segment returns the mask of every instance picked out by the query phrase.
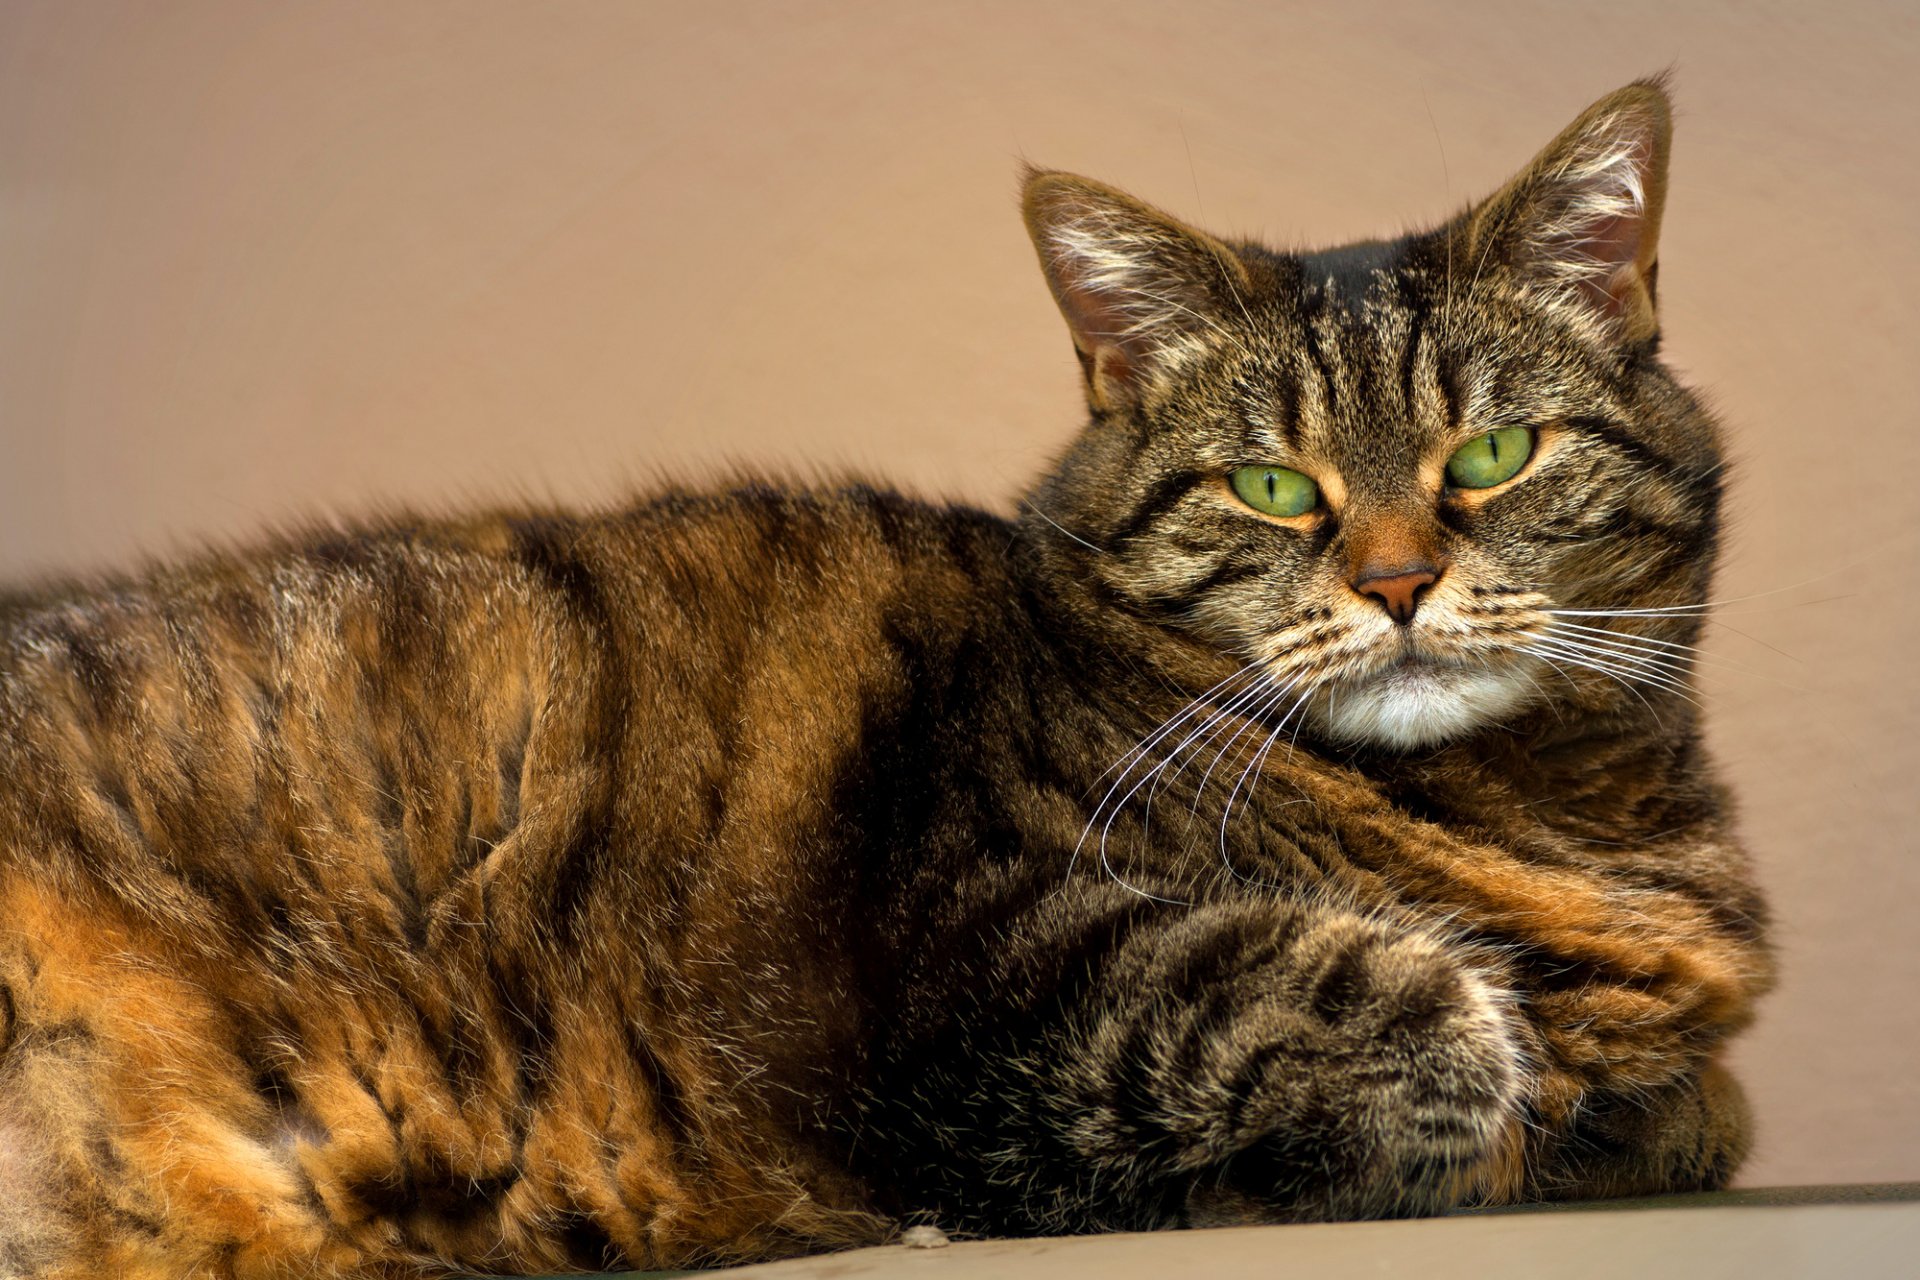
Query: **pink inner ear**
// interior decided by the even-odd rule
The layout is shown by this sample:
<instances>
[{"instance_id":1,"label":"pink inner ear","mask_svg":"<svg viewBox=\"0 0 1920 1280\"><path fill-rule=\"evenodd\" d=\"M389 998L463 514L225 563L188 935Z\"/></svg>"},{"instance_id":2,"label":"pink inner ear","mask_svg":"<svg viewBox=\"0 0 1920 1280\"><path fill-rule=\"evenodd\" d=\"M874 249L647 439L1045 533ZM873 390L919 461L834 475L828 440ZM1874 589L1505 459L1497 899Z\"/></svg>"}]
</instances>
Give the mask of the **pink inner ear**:
<instances>
[{"instance_id":1,"label":"pink inner ear","mask_svg":"<svg viewBox=\"0 0 1920 1280\"><path fill-rule=\"evenodd\" d=\"M1133 378L1133 352L1130 348L1127 331L1131 321L1118 299L1107 293L1082 286L1068 270L1061 271L1062 307L1075 338L1075 346L1084 370L1090 379L1096 375L1128 384Z\"/></svg>"},{"instance_id":2,"label":"pink inner ear","mask_svg":"<svg viewBox=\"0 0 1920 1280\"><path fill-rule=\"evenodd\" d=\"M1636 214L1603 218L1592 224L1580 238L1569 246L1571 252L1588 258L1601 265L1602 269L1579 279L1579 290L1582 298L1608 318L1618 317L1626 308L1637 279L1637 260L1645 219Z\"/></svg>"},{"instance_id":3,"label":"pink inner ear","mask_svg":"<svg viewBox=\"0 0 1920 1280\"><path fill-rule=\"evenodd\" d=\"M1061 275L1063 309L1074 333L1088 348L1114 346L1121 342L1128 323L1122 308L1115 297L1084 285L1070 268L1062 267Z\"/></svg>"},{"instance_id":4,"label":"pink inner ear","mask_svg":"<svg viewBox=\"0 0 1920 1280\"><path fill-rule=\"evenodd\" d=\"M1100 375L1119 383L1132 384L1134 373L1130 358L1123 347L1117 345L1102 348L1094 360L1095 367Z\"/></svg>"}]
</instances>

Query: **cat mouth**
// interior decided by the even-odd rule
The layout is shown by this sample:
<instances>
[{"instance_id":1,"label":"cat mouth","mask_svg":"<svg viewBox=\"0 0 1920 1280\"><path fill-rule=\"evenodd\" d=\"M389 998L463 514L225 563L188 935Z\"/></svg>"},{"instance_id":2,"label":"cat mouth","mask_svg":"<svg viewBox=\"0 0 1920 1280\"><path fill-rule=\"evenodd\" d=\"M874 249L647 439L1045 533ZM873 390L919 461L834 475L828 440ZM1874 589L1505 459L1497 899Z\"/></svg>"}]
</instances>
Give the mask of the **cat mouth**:
<instances>
[{"instance_id":1,"label":"cat mouth","mask_svg":"<svg viewBox=\"0 0 1920 1280\"><path fill-rule=\"evenodd\" d=\"M1456 655L1434 653L1409 638L1402 643L1399 651L1355 679L1353 683L1369 683L1380 680L1409 679L1435 679L1470 671L1484 670L1486 663L1464 659Z\"/></svg>"},{"instance_id":2,"label":"cat mouth","mask_svg":"<svg viewBox=\"0 0 1920 1280\"><path fill-rule=\"evenodd\" d=\"M1454 659L1414 653L1402 653L1347 684L1387 688L1446 684L1470 671L1480 669L1480 664L1470 664Z\"/></svg>"}]
</instances>

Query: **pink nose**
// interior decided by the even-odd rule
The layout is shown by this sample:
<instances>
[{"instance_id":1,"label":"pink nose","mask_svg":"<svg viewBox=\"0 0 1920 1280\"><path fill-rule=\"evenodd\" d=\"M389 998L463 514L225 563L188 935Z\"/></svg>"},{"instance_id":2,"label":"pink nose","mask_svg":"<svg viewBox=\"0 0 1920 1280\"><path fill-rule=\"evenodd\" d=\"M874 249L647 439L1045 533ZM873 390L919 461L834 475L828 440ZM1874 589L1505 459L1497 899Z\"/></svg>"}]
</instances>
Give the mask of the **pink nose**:
<instances>
[{"instance_id":1,"label":"pink nose","mask_svg":"<svg viewBox=\"0 0 1920 1280\"><path fill-rule=\"evenodd\" d=\"M1439 580L1440 571L1433 566L1422 565L1357 579L1350 585L1361 594L1371 596L1379 601L1396 623L1406 625L1412 621L1422 593Z\"/></svg>"}]
</instances>

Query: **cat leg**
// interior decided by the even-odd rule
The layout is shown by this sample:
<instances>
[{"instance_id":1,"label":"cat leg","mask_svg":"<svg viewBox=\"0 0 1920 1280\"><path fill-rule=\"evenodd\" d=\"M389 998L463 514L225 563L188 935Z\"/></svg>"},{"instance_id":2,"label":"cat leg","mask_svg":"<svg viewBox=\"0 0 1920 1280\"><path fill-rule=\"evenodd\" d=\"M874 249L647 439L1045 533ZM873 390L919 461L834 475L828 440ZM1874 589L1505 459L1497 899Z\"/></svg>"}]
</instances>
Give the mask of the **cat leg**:
<instances>
[{"instance_id":1,"label":"cat leg","mask_svg":"<svg viewBox=\"0 0 1920 1280\"><path fill-rule=\"evenodd\" d=\"M0 938L0 1011L6 1015L6 1044L0 1055L0 1277L68 1280L105 1276L160 1280L190 1275L222 1275L241 1279L297 1274L373 1274L372 1256L333 1238L289 1153L274 1140L272 1112L233 1049L234 1037L217 1004L134 925L97 906L86 912L50 890L18 880L0 883L0 919L31 922L34 930Z\"/></svg>"},{"instance_id":2,"label":"cat leg","mask_svg":"<svg viewBox=\"0 0 1920 1280\"><path fill-rule=\"evenodd\" d=\"M1496 980L1440 937L1325 904L1273 901L1158 909L1101 888L1056 894L999 937L998 973L944 998L951 1019L930 1042L900 1048L911 1165L888 1172L941 1221L991 1231L1055 1231L1414 1215L1447 1210L1515 1166L1526 1077L1521 1028Z\"/></svg>"},{"instance_id":3,"label":"cat leg","mask_svg":"<svg viewBox=\"0 0 1920 1280\"><path fill-rule=\"evenodd\" d=\"M1751 1114L1743 1092L1733 1075L1717 1062L1709 1062L1699 1071L1667 1085L1635 1093L1599 1093L1588 1096L1567 1132L1549 1138L1531 1180L1534 1197L1552 1200L1619 1197L1723 1189L1751 1147Z\"/></svg>"},{"instance_id":4,"label":"cat leg","mask_svg":"<svg viewBox=\"0 0 1920 1280\"><path fill-rule=\"evenodd\" d=\"M56 1278L147 1272L130 1267L127 1253L114 1243L130 1234L148 1240L159 1237L159 1205L122 1177L124 1167L106 1134L107 1121L98 1072L102 1046L91 1028L79 1020L42 1025L19 1015L21 1005L31 1009L31 987L20 980L17 966L8 965L4 986L9 1035L0 1067L0 1276L52 1280Z\"/></svg>"},{"instance_id":5,"label":"cat leg","mask_svg":"<svg viewBox=\"0 0 1920 1280\"><path fill-rule=\"evenodd\" d=\"M58 1168L46 1132L20 1104L10 1081L0 1078L0 1277L40 1277L90 1261L81 1250L80 1222L63 1206Z\"/></svg>"}]
</instances>

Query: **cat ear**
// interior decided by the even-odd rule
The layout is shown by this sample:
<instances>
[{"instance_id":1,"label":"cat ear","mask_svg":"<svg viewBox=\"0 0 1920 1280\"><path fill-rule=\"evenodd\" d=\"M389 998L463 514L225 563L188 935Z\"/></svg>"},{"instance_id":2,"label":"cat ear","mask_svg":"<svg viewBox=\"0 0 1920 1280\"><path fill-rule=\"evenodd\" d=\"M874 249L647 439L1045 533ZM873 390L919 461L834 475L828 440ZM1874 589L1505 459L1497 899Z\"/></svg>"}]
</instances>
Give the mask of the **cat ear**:
<instances>
[{"instance_id":1,"label":"cat ear","mask_svg":"<svg viewBox=\"0 0 1920 1280\"><path fill-rule=\"evenodd\" d=\"M1549 296L1568 302L1597 326L1602 339L1626 347L1652 338L1659 330L1655 302L1656 258L1670 147L1671 111L1663 77L1628 85L1590 106L1501 191L1468 215L1469 261L1501 262Z\"/></svg>"},{"instance_id":2,"label":"cat ear","mask_svg":"<svg viewBox=\"0 0 1920 1280\"><path fill-rule=\"evenodd\" d=\"M1136 399L1145 382L1187 353L1229 333L1226 317L1247 289L1246 268L1227 245L1113 188L1066 173L1029 169L1023 187L1023 214L1049 285L1067 322L1086 375L1089 398L1097 409Z\"/></svg>"}]
</instances>

